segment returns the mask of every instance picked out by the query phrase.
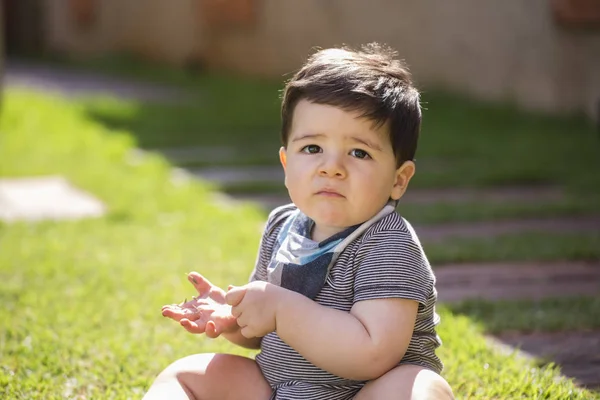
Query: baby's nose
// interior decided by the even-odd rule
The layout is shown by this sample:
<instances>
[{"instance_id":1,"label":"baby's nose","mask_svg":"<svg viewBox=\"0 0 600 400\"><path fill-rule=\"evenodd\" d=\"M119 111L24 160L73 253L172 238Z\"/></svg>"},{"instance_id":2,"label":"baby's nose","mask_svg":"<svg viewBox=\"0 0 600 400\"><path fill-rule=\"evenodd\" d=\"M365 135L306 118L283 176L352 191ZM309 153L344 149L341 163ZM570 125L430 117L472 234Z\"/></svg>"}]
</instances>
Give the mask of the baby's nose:
<instances>
[{"instance_id":1,"label":"baby's nose","mask_svg":"<svg viewBox=\"0 0 600 400\"><path fill-rule=\"evenodd\" d=\"M340 157L336 156L330 156L325 159L321 167L319 172L321 176L337 177L341 177L345 176L346 172L343 162Z\"/></svg>"}]
</instances>

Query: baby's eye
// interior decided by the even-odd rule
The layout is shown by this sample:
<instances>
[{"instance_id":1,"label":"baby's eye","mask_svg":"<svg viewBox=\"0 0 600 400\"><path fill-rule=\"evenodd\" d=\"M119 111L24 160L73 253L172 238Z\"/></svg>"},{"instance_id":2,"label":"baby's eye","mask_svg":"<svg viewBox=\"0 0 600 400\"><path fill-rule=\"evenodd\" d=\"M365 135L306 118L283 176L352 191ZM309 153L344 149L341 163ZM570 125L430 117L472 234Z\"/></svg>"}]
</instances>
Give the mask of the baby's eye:
<instances>
[{"instance_id":1,"label":"baby's eye","mask_svg":"<svg viewBox=\"0 0 600 400\"><path fill-rule=\"evenodd\" d=\"M370 156L366 151L359 149L354 149L349 153L353 156L360 159L365 159L370 158Z\"/></svg>"},{"instance_id":2,"label":"baby's eye","mask_svg":"<svg viewBox=\"0 0 600 400\"><path fill-rule=\"evenodd\" d=\"M301 149L301 152L311 154L315 154L321 152L321 148L319 146L315 145L307 145Z\"/></svg>"}]
</instances>

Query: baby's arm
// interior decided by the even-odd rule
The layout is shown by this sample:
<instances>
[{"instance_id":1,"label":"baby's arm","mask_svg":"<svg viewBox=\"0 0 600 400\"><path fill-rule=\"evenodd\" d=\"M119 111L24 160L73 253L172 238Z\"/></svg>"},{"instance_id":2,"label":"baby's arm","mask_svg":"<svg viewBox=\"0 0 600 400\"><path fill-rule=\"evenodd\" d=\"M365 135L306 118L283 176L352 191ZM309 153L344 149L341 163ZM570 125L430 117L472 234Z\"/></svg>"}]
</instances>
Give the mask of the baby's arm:
<instances>
[{"instance_id":1,"label":"baby's arm","mask_svg":"<svg viewBox=\"0 0 600 400\"><path fill-rule=\"evenodd\" d=\"M354 282L353 289L353 306L349 313L325 307L293 292L286 291L276 312L277 333L283 340L314 364L339 376L355 379L373 379L393 368L403 357L409 345L415 327L419 304L426 304L433 292L434 276L418 242L409 234L401 229L377 231L368 237L368 244L360 247L353 259Z\"/></svg>"},{"instance_id":2,"label":"baby's arm","mask_svg":"<svg viewBox=\"0 0 600 400\"><path fill-rule=\"evenodd\" d=\"M392 368L401 360L409 344L413 332L418 306L416 301L396 298L361 301L356 303L349 313L325 307L297 293L286 290L281 296L280 303L276 313L277 334L284 341L315 365L331 373L345 378L359 380L369 380L379 377Z\"/></svg>"},{"instance_id":3,"label":"baby's arm","mask_svg":"<svg viewBox=\"0 0 600 400\"><path fill-rule=\"evenodd\" d=\"M369 380L380 376L391 369L401 360L409 345L415 323L418 306L417 301L400 298L388 298L372 300L357 301L349 313L323 306L300 294L266 282L256 281L242 287L231 289L226 296L228 303L232 305L232 315L237 316L237 322L242 328L240 333L246 337L261 337L270 332L276 331L280 338L313 364L331 373L348 379L361 380Z\"/></svg>"}]
</instances>

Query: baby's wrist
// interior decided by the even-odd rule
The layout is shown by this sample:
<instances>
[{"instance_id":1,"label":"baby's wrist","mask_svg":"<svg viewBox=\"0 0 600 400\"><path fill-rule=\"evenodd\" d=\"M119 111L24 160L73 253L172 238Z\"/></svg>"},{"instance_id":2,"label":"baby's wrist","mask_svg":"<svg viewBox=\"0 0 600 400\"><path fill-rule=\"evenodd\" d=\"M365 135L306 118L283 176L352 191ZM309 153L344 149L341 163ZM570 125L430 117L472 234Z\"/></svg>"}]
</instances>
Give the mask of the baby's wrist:
<instances>
[{"instance_id":1,"label":"baby's wrist","mask_svg":"<svg viewBox=\"0 0 600 400\"><path fill-rule=\"evenodd\" d=\"M276 286L276 292L274 297L273 302L275 309L274 311L276 328L277 330L277 322L282 320L278 317L289 313L289 309L291 305L294 300L293 298L296 293L287 289Z\"/></svg>"}]
</instances>

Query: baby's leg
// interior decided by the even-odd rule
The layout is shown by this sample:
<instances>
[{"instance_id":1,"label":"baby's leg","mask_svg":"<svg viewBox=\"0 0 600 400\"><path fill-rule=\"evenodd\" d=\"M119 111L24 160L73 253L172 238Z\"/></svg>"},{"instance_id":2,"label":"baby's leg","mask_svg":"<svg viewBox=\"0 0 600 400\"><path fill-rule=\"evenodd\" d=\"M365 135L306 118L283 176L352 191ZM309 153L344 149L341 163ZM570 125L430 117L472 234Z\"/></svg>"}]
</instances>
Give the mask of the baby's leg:
<instances>
[{"instance_id":1,"label":"baby's leg","mask_svg":"<svg viewBox=\"0 0 600 400\"><path fill-rule=\"evenodd\" d=\"M453 400L454 398L451 388L445 380L439 375L434 372L420 366L405 364L397 367L391 370L382 376L374 380L367 383L353 400Z\"/></svg>"},{"instance_id":2,"label":"baby's leg","mask_svg":"<svg viewBox=\"0 0 600 400\"><path fill-rule=\"evenodd\" d=\"M173 363L160 373L145 396L143 400L162 399L176 400L183 399L210 400L230 399L269 400L272 391L254 360L244 357L227 354L198 354L183 358Z\"/></svg>"}]
</instances>

